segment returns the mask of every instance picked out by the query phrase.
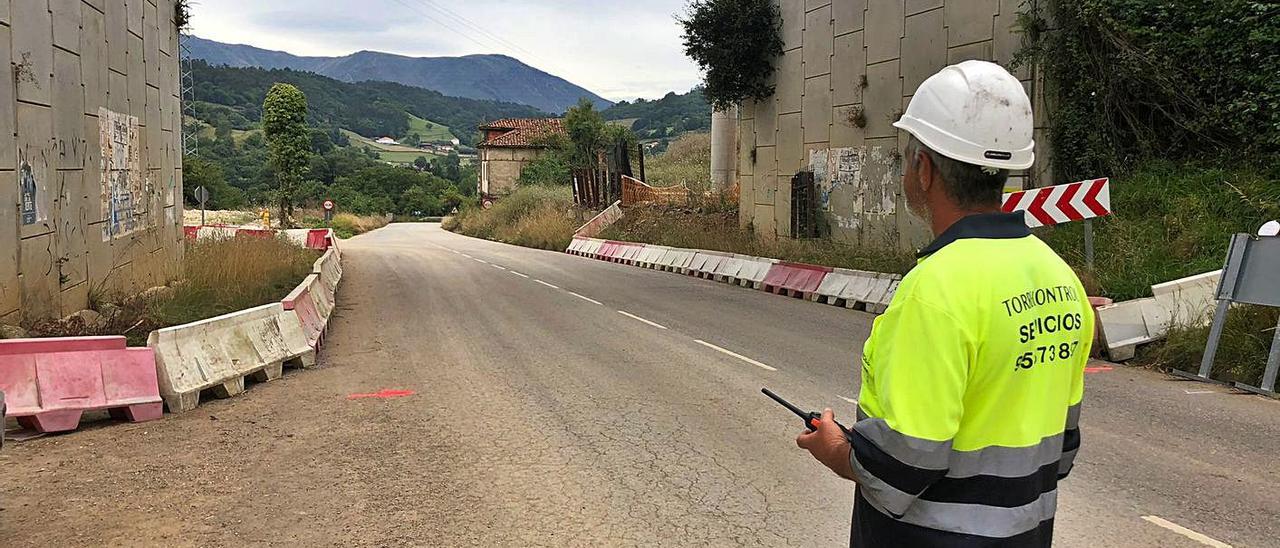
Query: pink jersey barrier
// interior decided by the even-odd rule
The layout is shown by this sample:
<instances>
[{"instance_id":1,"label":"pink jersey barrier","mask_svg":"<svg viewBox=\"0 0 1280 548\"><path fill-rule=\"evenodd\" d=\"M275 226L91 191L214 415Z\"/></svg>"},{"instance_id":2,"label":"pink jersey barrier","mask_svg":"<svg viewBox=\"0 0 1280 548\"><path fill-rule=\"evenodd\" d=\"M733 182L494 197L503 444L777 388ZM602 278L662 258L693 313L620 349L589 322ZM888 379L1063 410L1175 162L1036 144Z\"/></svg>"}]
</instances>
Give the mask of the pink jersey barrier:
<instances>
[{"instance_id":1,"label":"pink jersey barrier","mask_svg":"<svg viewBox=\"0 0 1280 548\"><path fill-rule=\"evenodd\" d=\"M112 417L137 422L159 419L162 415L162 403L159 395L154 354L150 348L126 348L125 337L79 337L71 338L0 340L0 389L5 392L9 416L15 417L22 426L41 432L63 432L77 429L83 411L109 410Z\"/></svg>"},{"instance_id":2,"label":"pink jersey barrier","mask_svg":"<svg viewBox=\"0 0 1280 548\"><path fill-rule=\"evenodd\" d=\"M787 290L799 294L807 294L817 291L827 274L833 271L833 268L797 263L780 262L773 265L768 272L763 283L766 289L772 292L781 293Z\"/></svg>"},{"instance_id":3,"label":"pink jersey barrier","mask_svg":"<svg viewBox=\"0 0 1280 548\"><path fill-rule=\"evenodd\" d=\"M324 251L328 249L330 244L330 229L312 229L307 233L306 244L306 248Z\"/></svg>"},{"instance_id":4,"label":"pink jersey barrier","mask_svg":"<svg viewBox=\"0 0 1280 548\"><path fill-rule=\"evenodd\" d=\"M284 310L294 312L300 319L304 333L311 348L318 348L322 343L325 330L327 326L328 310L321 311L321 295L313 295L313 292L321 292L328 291L323 287L318 274L311 274L291 293L282 302Z\"/></svg>"},{"instance_id":5,"label":"pink jersey barrier","mask_svg":"<svg viewBox=\"0 0 1280 548\"><path fill-rule=\"evenodd\" d=\"M597 254L597 257L606 260L613 260L622 252L622 242L606 241Z\"/></svg>"}]
</instances>

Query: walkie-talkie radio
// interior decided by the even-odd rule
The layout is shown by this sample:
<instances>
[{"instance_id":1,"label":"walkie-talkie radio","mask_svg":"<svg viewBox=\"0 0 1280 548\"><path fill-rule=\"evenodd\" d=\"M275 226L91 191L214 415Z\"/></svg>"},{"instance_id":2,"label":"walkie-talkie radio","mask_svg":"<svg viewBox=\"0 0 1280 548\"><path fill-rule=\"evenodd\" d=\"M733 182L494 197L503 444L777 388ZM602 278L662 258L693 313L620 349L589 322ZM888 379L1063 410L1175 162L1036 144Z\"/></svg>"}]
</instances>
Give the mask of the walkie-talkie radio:
<instances>
[{"instance_id":1,"label":"walkie-talkie radio","mask_svg":"<svg viewBox=\"0 0 1280 548\"><path fill-rule=\"evenodd\" d=\"M799 417L804 420L805 426L809 431L816 431L821 422L821 413L817 412L806 412L797 407L766 388L762 388L762 393L788 409ZM850 431L842 425L837 422L836 424L846 436L851 435Z\"/></svg>"}]
</instances>

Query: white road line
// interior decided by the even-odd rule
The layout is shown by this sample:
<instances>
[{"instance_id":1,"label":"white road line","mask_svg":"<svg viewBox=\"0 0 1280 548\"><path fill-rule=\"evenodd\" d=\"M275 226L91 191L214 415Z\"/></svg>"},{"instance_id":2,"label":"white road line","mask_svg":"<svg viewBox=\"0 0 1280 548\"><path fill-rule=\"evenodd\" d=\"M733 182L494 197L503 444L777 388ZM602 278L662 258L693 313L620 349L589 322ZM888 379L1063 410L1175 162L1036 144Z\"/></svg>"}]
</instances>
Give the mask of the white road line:
<instances>
[{"instance_id":1,"label":"white road line","mask_svg":"<svg viewBox=\"0 0 1280 548\"><path fill-rule=\"evenodd\" d=\"M568 291L568 293L578 298L592 303L598 305L603 305L603 303L590 298L572 291Z\"/></svg>"},{"instance_id":2,"label":"white road line","mask_svg":"<svg viewBox=\"0 0 1280 548\"><path fill-rule=\"evenodd\" d=\"M519 276L523 278L529 278L529 276L519 272L513 270L509 270L509 272L515 275Z\"/></svg>"},{"instance_id":3,"label":"white road line","mask_svg":"<svg viewBox=\"0 0 1280 548\"><path fill-rule=\"evenodd\" d=\"M474 258L472 259L475 261L484 264L489 264L488 262L482 259Z\"/></svg>"},{"instance_id":4,"label":"white road line","mask_svg":"<svg viewBox=\"0 0 1280 548\"><path fill-rule=\"evenodd\" d=\"M550 288L555 289L560 289L559 287L550 283L541 280L537 280L535 279L536 282Z\"/></svg>"},{"instance_id":5,"label":"white road line","mask_svg":"<svg viewBox=\"0 0 1280 548\"><path fill-rule=\"evenodd\" d=\"M1211 394L1216 392L1209 390L1184 390L1185 394L1190 395Z\"/></svg>"},{"instance_id":6,"label":"white road line","mask_svg":"<svg viewBox=\"0 0 1280 548\"><path fill-rule=\"evenodd\" d=\"M667 327L657 323L651 321L636 315L632 314L622 310L618 310L617 312L623 315L641 322L660 329L667 330Z\"/></svg>"},{"instance_id":7,"label":"white road line","mask_svg":"<svg viewBox=\"0 0 1280 548\"><path fill-rule=\"evenodd\" d=\"M846 402L854 405L858 405L859 403L857 399L850 398L842 396L836 396L840 399Z\"/></svg>"},{"instance_id":8,"label":"white road line","mask_svg":"<svg viewBox=\"0 0 1280 548\"><path fill-rule=\"evenodd\" d=\"M461 255L467 258L475 259L474 258L474 257L470 255L465 253L461 253Z\"/></svg>"},{"instance_id":9,"label":"white road line","mask_svg":"<svg viewBox=\"0 0 1280 548\"><path fill-rule=\"evenodd\" d=\"M755 360L702 340L695 340L695 342L702 345L756 366L769 371L777 371L777 369Z\"/></svg>"},{"instance_id":10,"label":"white road line","mask_svg":"<svg viewBox=\"0 0 1280 548\"><path fill-rule=\"evenodd\" d=\"M1153 515L1143 516L1142 519L1160 527L1164 528L1196 541L1207 546L1218 548L1232 548L1230 545L1161 518Z\"/></svg>"},{"instance_id":11,"label":"white road line","mask_svg":"<svg viewBox=\"0 0 1280 548\"><path fill-rule=\"evenodd\" d=\"M504 267L496 264L491 264L490 266L500 270L508 270Z\"/></svg>"}]
</instances>

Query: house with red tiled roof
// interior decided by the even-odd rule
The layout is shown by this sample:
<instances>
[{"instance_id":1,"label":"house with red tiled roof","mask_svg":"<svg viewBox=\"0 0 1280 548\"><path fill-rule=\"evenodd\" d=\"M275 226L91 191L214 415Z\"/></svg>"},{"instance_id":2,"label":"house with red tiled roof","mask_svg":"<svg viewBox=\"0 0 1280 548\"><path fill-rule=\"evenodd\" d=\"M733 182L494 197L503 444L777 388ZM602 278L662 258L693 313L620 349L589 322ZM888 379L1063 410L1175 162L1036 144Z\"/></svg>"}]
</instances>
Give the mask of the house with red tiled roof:
<instances>
[{"instance_id":1,"label":"house with red tiled roof","mask_svg":"<svg viewBox=\"0 0 1280 548\"><path fill-rule=\"evenodd\" d=\"M478 145L480 168L479 192L481 196L488 197L504 194L513 190L524 166L538 158L546 151L545 140L549 135L566 135L562 119L502 119L483 124L478 128L483 134L483 141Z\"/></svg>"}]
</instances>

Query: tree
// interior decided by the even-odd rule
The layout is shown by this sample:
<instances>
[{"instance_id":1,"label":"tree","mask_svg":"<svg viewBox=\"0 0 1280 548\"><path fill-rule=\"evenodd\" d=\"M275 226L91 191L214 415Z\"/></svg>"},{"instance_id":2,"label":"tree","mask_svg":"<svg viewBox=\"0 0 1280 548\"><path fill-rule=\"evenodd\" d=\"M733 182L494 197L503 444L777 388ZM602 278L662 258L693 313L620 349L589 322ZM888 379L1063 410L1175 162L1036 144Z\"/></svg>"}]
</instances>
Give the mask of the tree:
<instances>
[{"instance_id":1,"label":"tree","mask_svg":"<svg viewBox=\"0 0 1280 548\"><path fill-rule=\"evenodd\" d=\"M774 59L783 54L783 44L780 34L780 15L774 0L693 0L689 5L686 16L678 21L683 26L685 51L704 71L705 95L716 109L726 109L747 99L763 99L772 95L775 87L768 82L775 69Z\"/></svg>"},{"instance_id":2,"label":"tree","mask_svg":"<svg viewBox=\"0 0 1280 548\"><path fill-rule=\"evenodd\" d=\"M579 168L586 168L594 166L597 160L597 153L602 150L605 140L605 123L600 113L596 111L592 102L585 98L581 98L577 106L569 108L566 114L564 125L570 141L572 154L571 159L573 166Z\"/></svg>"},{"instance_id":3,"label":"tree","mask_svg":"<svg viewBox=\"0 0 1280 548\"><path fill-rule=\"evenodd\" d=\"M405 138L405 145L413 147L417 147L422 144L422 139L420 133L414 132Z\"/></svg>"},{"instance_id":4,"label":"tree","mask_svg":"<svg viewBox=\"0 0 1280 548\"><path fill-rule=\"evenodd\" d=\"M283 227L291 227L294 203L297 198L311 151L310 134L306 124L307 104L305 95L293 85L276 83L269 91L263 104L262 122L269 152L268 159L276 178L275 194L279 208L279 218Z\"/></svg>"},{"instance_id":5,"label":"tree","mask_svg":"<svg viewBox=\"0 0 1280 548\"><path fill-rule=\"evenodd\" d=\"M193 156L184 156L183 164L184 186L189 189L187 203L193 206L199 206L199 202L195 195L195 190L203 186L209 193L209 201L205 204L208 209L235 209L245 206L245 196L243 191L228 184L222 167L201 157Z\"/></svg>"},{"instance_id":6,"label":"tree","mask_svg":"<svg viewBox=\"0 0 1280 548\"><path fill-rule=\"evenodd\" d=\"M414 167L419 171L427 171L431 166L431 162L424 156L418 156L413 163Z\"/></svg>"}]
</instances>

